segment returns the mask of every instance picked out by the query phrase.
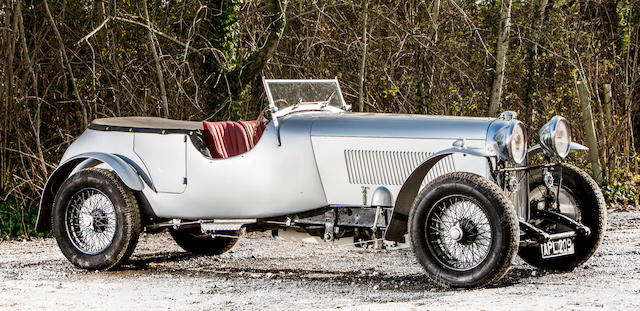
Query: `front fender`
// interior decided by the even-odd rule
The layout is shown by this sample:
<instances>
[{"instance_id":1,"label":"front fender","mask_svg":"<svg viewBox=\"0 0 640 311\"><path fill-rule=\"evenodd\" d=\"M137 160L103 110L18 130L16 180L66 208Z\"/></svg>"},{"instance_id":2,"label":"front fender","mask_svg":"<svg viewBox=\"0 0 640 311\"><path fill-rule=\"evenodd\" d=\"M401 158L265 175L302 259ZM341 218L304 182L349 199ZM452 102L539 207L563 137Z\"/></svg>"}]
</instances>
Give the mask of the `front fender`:
<instances>
[{"instance_id":1,"label":"front fender","mask_svg":"<svg viewBox=\"0 0 640 311\"><path fill-rule=\"evenodd\" d=\"M36 224L36 232L44 232L51 229L51 224L50 220L53 201L58 190L62 184L71 174L77 168L82 168L90 166L90 162L98 161L106 164L111 167L126 186L135 191L142 191L144 184L136 169L118 155L96 152L90 152L77 155L70 158L61 163L51 175L46 183L40 200L38 216Z\"/></svg>"},{"instance_id":2,"label":"front fender","mask_svg":"<svg viewBox=\"0 0 640 311\"><path fill-rule=\"evenodd\" d=\"M395 203L391 220L384 237L385 240L396 241L401 241L403 237L407 232L408 216L410 212L415 198L425 177L434 166L441 160L446 157L457 153L488 158L496 157L496 154L484 150L472 148L462 149L464 148L451 148L439 152L429 157L411 173L400 189Z\"/></svg>"}]
</instances>

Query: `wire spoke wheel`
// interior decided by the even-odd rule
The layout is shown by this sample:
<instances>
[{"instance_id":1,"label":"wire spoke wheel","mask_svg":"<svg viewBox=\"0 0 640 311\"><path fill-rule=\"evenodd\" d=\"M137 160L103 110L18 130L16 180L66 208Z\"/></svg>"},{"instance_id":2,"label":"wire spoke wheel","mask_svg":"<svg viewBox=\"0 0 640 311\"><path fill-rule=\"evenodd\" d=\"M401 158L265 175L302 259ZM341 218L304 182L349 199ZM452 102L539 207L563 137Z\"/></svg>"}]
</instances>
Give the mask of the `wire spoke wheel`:
<instances>
[{"instance_id":1,"label":"wire spoke wheel","mask_svg":"<svg viewBox=\"0 0 640 311\"><path fill-rule=\"evenodd\" d=\"M108 248L111 244L115 235L117 223L114 205L104 193L94 188L87 188L79 191L74 194L68 204L65 214L67 233L69 238L76 247L85 254L97 254Z\"/></svg>"},{"instance_id":2,"label":"wire spoke wheel","mask_svg":"<svg viewBox=\"0 0 640 311\"><path fill-rule=\"evenodd\" d=\"M60 187L56 194L52 214L52 229L58 245L63 254L71 263L80 268L95 270L106 270L115 268L121 263L129 258L136 246L141 229L140 212L134 193L123 183L113 171L99 168L85 168L70 176Z\"/></svg>"},{"instance_id":3,"label":"wire spoke wheel","mask_svg":"<svg viewBox=\"0 0 640 311\"><path fill-rule=\"evenodd\" d=\"M477 267L488 255L493 241L491 224L487 215L477 202L471 198L463 195L453 195L444 198L436 203L427 217L426 224L426 240L429 248L435 254L438 261L448 268L459 271L464 271Z\"/></svg>"},{"instance_id":4,"label":"wire spoke wheel","mask_svg":"<svg viewBox=\"0 0 640 311\"><path fill-rule=\"evenodd\" d=\"M481 176L465 172L456 172L443 175L435 179L422 189L415 199L408 221L412 246L416 257L431 279L440 284L459 287L480 287L496 282L507 272L516 253L519 241L519 228L515 209L502 190L493 182Z\"/></svg>"}]
</instances>

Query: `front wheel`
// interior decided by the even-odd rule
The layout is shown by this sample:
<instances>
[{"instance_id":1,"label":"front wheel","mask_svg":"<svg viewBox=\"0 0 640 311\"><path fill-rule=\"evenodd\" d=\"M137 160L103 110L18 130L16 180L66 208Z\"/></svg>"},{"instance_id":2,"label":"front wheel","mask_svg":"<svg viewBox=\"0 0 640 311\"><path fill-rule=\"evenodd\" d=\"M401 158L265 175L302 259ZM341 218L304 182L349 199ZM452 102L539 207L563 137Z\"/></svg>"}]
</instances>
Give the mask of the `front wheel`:
<instances>
[{"instance_id":1,"label":"front wheel","mask_svg":"<svg viewBox=\"0 0 640 311\"><path fill-rule=\"evenodd\" d=\"M478 287L490 284L498 280L507 272L516 254L519 242L519 228L515 208L497 185L478 175L462 172L457 172L444 175L435 179L424 188L415 199L409 218L409 231L415 255L431 279L441 284L457 287Z\"/></svg>"}]
</instances>

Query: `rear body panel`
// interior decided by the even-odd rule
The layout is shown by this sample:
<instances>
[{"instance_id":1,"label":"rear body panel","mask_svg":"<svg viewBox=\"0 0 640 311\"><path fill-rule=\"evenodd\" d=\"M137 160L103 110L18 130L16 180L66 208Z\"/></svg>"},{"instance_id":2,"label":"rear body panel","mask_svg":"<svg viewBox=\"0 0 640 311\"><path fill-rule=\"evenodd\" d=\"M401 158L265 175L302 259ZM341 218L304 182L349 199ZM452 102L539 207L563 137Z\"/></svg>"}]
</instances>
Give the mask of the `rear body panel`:
<instances>
[{"instance_id":1,"label":"rear body panel","mask_svg":"<svg viewBox=\"0 0 640 311\"><path fill-rule=\"evenodd\" d=\"M214 218L261 218L296 213L328 206L324 193L313 154L310 137L311 123L292 119L282 121L280 131L282 145L278 146L274 127L269 125L255 148L243 154L225 159L214 159L206 156L196 149L186 134L177 133L104 131L88 129L69 147L62 161L87 151L113 153L124 159L138 169L140 175L144 175L145 186L142 191L156 216L163 218L203 219Z\"/></svg>"}]
</instances>

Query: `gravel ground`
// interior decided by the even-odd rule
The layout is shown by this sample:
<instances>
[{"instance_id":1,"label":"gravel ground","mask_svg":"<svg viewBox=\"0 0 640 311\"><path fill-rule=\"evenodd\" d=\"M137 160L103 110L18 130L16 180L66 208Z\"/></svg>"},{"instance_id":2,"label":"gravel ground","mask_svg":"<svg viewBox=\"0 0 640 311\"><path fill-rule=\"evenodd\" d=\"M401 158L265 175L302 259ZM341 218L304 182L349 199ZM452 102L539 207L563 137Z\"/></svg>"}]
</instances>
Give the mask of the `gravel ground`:
<instances>
[{"instance_id":1,"label":"gravel ground","mask_svg":"<svg viewBox=\"0 0 640 311\"><path fill-rule=\"evenodd\" d=\"M595 255L583 266L570 273L559 273L537 270L518 259L503 280L490 288L471 290L443 289L428 281L410 249L372 250L278 241L264 235L251 235L243 239L228 253L215 257L194 256L184 252L175 245L168 234L144 235L130 261L118 271L101 272L77 270L64 258L53 239L0 242L0 310L37 310L41 309L74 310L79 308L104 309L184 309L188 310L295 309L343 309L376 310L412 309L445 310L455 309L472 310L524 310L529 309L598 310L602 309L625 310L640 310L640 211L628 212L613 212L609 214L609 226L604 243Z\"/></svg>"}]
</instances>

